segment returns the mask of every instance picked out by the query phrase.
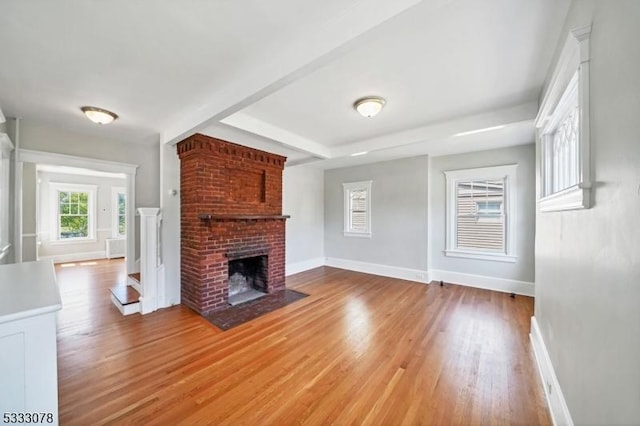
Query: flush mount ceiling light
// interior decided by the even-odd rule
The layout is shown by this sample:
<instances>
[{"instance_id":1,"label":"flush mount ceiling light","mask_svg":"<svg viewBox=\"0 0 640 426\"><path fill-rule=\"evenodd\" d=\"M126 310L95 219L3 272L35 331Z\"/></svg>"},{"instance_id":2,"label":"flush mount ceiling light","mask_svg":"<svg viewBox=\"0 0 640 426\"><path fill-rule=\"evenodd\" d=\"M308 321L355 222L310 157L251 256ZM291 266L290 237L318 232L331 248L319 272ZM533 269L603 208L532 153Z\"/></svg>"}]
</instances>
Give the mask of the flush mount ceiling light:
<instances>
[{"instance_id":1,"label":"flush mount ceiling light","mask_svg":"<svg viewBox=\"0 0 640 426\"><path fill-rule=\"evenodd\" d=\"M80 108L88 118L95 123L100 124L108 124L118 118L118 115L110 111L103 109L89 106L85 106Z\"/></svg>"},{"instance_id":2,"label":"flush mount ceiling light","mask_svg":"<svg viewBox=\"0 0 640 426\"><path fill-rule=\"evenodd\" d=\"M378 114L386 103L385 99L378 97L366 97L358 100L354 103L354 107L361 115L365 117L370 118Z\"/></svg>"}]
</instances>

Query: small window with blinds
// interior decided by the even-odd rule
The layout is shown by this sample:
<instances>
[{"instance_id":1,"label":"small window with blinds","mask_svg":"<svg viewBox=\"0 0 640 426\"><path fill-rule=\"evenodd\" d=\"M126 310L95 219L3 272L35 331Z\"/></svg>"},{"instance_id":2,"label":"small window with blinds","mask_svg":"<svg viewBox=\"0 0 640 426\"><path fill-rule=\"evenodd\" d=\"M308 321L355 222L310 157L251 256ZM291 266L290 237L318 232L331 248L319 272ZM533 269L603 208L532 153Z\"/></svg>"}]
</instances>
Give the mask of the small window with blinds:
<instances>
[{"instance_id":1,"label":"small window with blinds","mask_svg":"<svg viewBox=\"0 0 640 426\"><path fill-rule=\"evenodd\" d=\"M344 195L344 236L371 237L371 181L365 181L363 182L343 183Z\"/></svg>"},{"instance_id":2,"label":"small window with blinds","mask_svg":"<svg viewBox=\"0 0 640 426\"><path fill-rule=\"evenodd\" d=\"M445 172L447 183L447 237L445 255L456 257L465 257L484 260L495 260L513 262L517 259L514 252L515 230L515 177L516 165L501 166Z\"/></svg>"}]
</instances>

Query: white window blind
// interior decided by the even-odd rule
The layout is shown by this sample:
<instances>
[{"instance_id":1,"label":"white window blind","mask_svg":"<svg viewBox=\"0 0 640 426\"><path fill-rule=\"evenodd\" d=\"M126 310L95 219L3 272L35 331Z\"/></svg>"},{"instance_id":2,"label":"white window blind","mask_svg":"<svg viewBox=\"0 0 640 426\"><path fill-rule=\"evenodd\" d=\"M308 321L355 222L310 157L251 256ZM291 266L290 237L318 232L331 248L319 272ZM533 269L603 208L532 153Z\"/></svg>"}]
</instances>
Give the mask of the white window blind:
<instances>
[{"instance_id":1,"label":"white window blind","mask_svg":"<svg viewBox=\"0 0 640 426\"><path fill-rule=\"evenodd\" d=\"M504 180L473 180L458 182L456 188L456 213L457 219L456 224L457 248L497 251L504 251L505 216L502 208L504 201Z\"/></svg>"}]
</instances>

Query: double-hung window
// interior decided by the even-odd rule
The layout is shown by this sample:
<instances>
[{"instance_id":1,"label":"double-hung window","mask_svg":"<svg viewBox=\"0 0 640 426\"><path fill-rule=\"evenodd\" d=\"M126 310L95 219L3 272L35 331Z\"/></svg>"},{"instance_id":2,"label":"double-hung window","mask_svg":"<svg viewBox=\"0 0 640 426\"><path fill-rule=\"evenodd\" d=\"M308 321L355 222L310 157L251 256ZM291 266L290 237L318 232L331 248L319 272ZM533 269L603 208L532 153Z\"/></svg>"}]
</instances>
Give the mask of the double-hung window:
<instances>
[{"instance_id":1,"label":"double-hung window","mask_svg":"<svg viewBox=\"0 0 640 426\"><path fill-rule=\"evenodd\" d=\"M90 185L51 183L51 188L53 196L54 208L56 214L55 219L56 240L63 241L91 240L95 239L95 208L96 186Z\"/></svg>"},{"instance_id":2,"label":"double-hung window","mask_svg":"<svg viewBox=\"0 0 640 426\"><path fill-rule=\"evenodd\" d=\"M371 187L372 181L366 181L362 182L343 183L344 197L344 236L371 237Z\"/></svg>"},{"instance_id":3,"label":"double-hung window","mask_svg":"<svg viewBox=\"0 0 640 426\"><path fill-rule=\"evenodd\" d=\"M571 32L562 52L548 89L545 93L536 122L537 137L539 142L540 164L540 190L539 204L541 212L589 208L590 192L589 105L589 45L590 27L582 27Z\"/></svg>"},{"instance_id":4,"label":"double-hung window","mask_svg":"<svg viewBox=\"0 0 640 426\"><path fill-rule=\"evenodd\" d=\"M446 208L447 227L446 232L446 246L445 255L449 256L510 262L515 262L515 237L516 165L500 166L452 171L445 172L447 189Z\"/></svg>"}]
</instances>

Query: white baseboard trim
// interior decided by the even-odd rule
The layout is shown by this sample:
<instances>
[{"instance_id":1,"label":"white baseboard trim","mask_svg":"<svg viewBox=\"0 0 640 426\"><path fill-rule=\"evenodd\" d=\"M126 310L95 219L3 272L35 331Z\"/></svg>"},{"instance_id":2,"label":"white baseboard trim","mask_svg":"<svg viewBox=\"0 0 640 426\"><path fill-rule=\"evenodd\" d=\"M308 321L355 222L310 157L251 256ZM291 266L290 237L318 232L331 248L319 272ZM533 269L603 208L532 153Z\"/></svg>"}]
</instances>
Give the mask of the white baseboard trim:
<instances>
[{"instance_id":1,"label":"white baseboard trim","mask_svg":"<svg viewBox=\"0 0 640 426\"><path fill-rule=\"evenodd\" d=\"M573 426L573 422L554 369L535 317L531 317L531 325L530 338L533 347L539 373L540 373L549 410L551 415L552 421L555 426Z\"/></svg>"},{"instance_id":2,"label":"white baseboard trim","mask_svg":"<svg viewBox=\"0 0 640 426\"><path fill-rule=\"evenodd\" d=\"M535 295L535 283L529 282L478 275L433 269L428 273L431 279L437 281L441 281L468 286L503 292L512 293L534 297Z\"/></svg>"},{"instance_id":3,"label":"white baseboard trim","mask_svg":"<svg viewBox=\"0 0 640 426\"><path fill-rule=\"evenodd\" d=\"M51 260L55 263L62 263L82 261L97 259L102 259L106 258L106 250L101 251L87 252L48 256L39 256L38 259L41 260Z\"/></svg>"},{"instance_id":4,"label":"white baseboard trim","mask_svg":"<svg viewBox=\"0 0 640 426\"><path fill-rule=\"evenodd\" d=\"M377 264L352 260L326 257L324 265L328 266L376 275L424 283L430 283L428 271Z\"/></svg>"},{"instance_id":5,"label":"white baseboard trim","mask_svg":"<svg viewBox=\"0 0 640 426\"><path fill-rule=\"evenodd\" d=\"M289 276L295 274L308 270L322 266L325 264L325 260L322 256L317 258L314 258L303 261L291 263L285 265L285 276Z\"/></svg>"}]
</instances>

